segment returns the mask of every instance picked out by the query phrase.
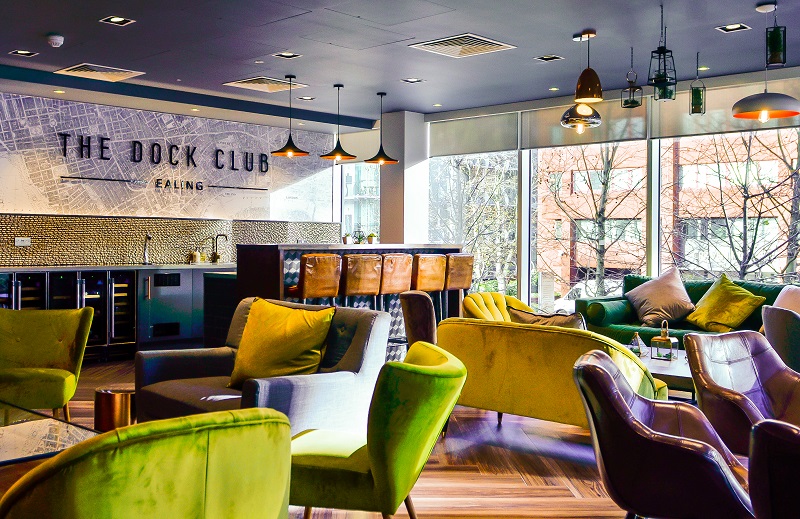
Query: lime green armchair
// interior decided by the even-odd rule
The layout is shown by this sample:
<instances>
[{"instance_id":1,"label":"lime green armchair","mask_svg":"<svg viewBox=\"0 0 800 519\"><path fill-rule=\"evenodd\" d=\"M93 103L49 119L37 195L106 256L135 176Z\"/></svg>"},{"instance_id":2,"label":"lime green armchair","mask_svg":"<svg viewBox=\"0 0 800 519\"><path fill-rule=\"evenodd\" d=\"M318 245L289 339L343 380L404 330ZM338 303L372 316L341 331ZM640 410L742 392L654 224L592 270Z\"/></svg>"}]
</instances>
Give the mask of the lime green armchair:
<instances>
[{"instance_id":1,"label":"lime green armchair","mask_svg":"<svg viewBox=\"0 0 800 519\"><path fill-rule=\"evenodd\" d=\"M456 357L429 343L417 342L409 350L404 362L389 362L381 369L371 403L366 437L346 432L323 430L309 430L299 434L292 440L292 463L290 504L306 507L305 517L310 518L312 507L333 508L379 512L386 518L395 513L404 500L411 519L417 518L409 494L427 461L445 422L453 408L466 378L466 368Z\"/></svg>"},{"instance_id":2,"label":"lime green armchair","mask_svg":"<svg viewBox=\"0 0 800 519\"><path fill-rule=\"evenodd\" d=\"M290 468L290 426L286 416L272 409L248 408L143 423L119 429L94 437L66 450L38 466L24 476L0 500L0 519L46 518L51 519L118 519L169 518L221 519L230 518L287 518Z\"/></svg>"},{"instance_id":3,"label":"lime green armchair","mask_svg":"<svg viewBox=\"0 0 800 519\"><path fill-rule=\"evenodd\" d=\"M507 306L527 312L534 313L533 309L515 297L506 295L496 292L475 292L465 296L462 304L464 317L469 318L496 321L513 322L507 310Z\"/></svg>"},{"instance_id":4,"label":"lime green armchair","mask_svg":"<svg viewBox=\"0 0 800 519\"><path fill-rule=\"evenodd\" d=\"M18 310L0 309L0 400L30 409L52 409L54 418L58 416L58 410L63 408L66 420L70 419L68 403L75 393L84 353L93 316L93 308L87 307L82 309L66 310Z\"/></svg>"},{"instance_id":5,"label":"lime green armchair","mask_svg":"<svg viewBox=\"0 0 800 519\"><path fill-rule=\"evenodd\" d=\"M504 413L575 425L585 428L589 426L580 396L572 378L572 366L581 355L595 349L603 350L610 355L635 391L646 398L667 400L668 386L653 377L647 368L626 347L607 337L588 331L551 326L511 323L462 318L449 318L439 323L437 332L438 346L462 359L470 374L458 401L460 405L498 412L498 425Z\"/></svg>"}]
</instances>

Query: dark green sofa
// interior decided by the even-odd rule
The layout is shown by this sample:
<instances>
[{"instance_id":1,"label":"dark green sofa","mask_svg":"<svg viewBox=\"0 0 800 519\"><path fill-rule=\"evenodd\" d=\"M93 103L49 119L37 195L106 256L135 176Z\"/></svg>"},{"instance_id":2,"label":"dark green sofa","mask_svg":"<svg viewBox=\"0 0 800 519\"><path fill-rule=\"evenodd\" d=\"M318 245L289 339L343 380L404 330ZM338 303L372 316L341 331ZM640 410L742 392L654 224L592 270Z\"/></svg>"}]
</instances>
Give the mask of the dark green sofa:
<instances>
[{"instance_id":1,"label":"dark green sofa","mask_svg":"<svg viewBox=\"0 0 800 519\"><path fill-rule=\"evenodd\" d=\"M600 298L576 299L576 311L584 316L588 329L614 339L623 344L629 344L636 331L644 341L648 346L651 338L660 334L660 328L643 327L638 320L636 312L624 294L652 278L638 275L625 275L623 283L623 295ZM766 298L765 305L772 305L784 285L760 283L751 281L734 280L734 283L748 290L754 294ZM684 285L692 302L697 303L713 283L713 279L705 281L685 281ZM715 332L706 332L685 321L670 322L670 335L678 338L682 346L683 336L688 333L717 333ZM761 307L758 307L744 322L739 328L758 331L762 325Z\"/></svg>"}]
</instances>

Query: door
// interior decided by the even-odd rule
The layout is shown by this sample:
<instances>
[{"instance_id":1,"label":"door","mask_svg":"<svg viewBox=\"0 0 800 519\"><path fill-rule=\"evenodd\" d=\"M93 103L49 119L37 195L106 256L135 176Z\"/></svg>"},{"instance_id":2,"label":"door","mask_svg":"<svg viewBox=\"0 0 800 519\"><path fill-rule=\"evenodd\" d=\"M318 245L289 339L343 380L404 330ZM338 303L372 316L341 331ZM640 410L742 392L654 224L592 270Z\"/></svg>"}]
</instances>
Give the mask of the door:
<instances>
[{"instance_id":1,"label":"door","mask_svg":"<svg viewBox=\"0 0 800 519\"><path fill-rule=\"evenodd\" d=\"M49 272L48 308L53 309L72 309L79 308L80 287L78 281L78 272Z\"/></svg>"},{"instance_id":2,"label":"door","mask_svg":"<svg viewBox=\"0 0 800 519\"><path fill-rule=\"evenodd\" d=\"M136 343L136 322L135 271L111 271L110 275L109 292L109 311L110 321L109 344L117 344Z\"/></svg>"},{"instance_id":3,"label":"door","mask_svg":"<svg viewBox=\"0 0 800 519\"><path fill-rule=\"evenodd\" d=\"M94 310L94 315L87 343L87 347L92 347L107 346L108 342L108 298L107 285L108 271L84 271L80 273L81 299L82 307L92 307Z\"/></svg>"},{"instance_id":4,"label":"door","mask_svg":"<svg viewBox=\"0 0 800 519\"><path fill-rule=\"evenodd\" d=\"M177 271L155 270L142 270L140 278L139 317L139 342L171 340L190 338L192 333L192 272L189 268Z\"/></svg>"},{"instance_id":5,"label":"door","mask_svg":"<svg viewBox=\"0 0 800 519\"><path fill-rule=\"evenodd\" d=\"M46 291L47 283L47 277L45 272L36 272L32 273L16 273L17 289L17 309L23 310L34 309L47 309L47 295Z\"/></svg>"},{"instance_id":6,"label":"door","mask_svg":"<svg viewBox=\"0 0 800 519\"><path fill-rule=\"evenodd\" d=\"M14 296L14 291L13 274L9 273L0 273L0 308L15 309L16 307Z\"/></svg>"}]
</instances>

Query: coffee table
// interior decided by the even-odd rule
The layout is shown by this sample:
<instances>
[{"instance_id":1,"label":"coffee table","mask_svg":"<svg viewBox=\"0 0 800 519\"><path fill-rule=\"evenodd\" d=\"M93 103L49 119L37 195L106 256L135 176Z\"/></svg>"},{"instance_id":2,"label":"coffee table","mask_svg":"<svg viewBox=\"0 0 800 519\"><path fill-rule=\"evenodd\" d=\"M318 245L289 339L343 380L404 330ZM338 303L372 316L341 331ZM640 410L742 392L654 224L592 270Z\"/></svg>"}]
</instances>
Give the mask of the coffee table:
<instances>
[{"instance_id":1,"label":"coffee table","mask_svg":"<svg viewBox=\"0 0 800 519\"><path fill-rule=\"evenodd\" d=\"M658 378L667 384L670 390L676 390L690 392L694 401L695 398L695 389L685 351L678 349L678 358L672 361L666 360L654 359L648 356L639 358L642 362L649 370L654 378Z\"/></svg>"},{"instance_id":2,"label":"coffee table","mask_svg":"<svg viewBox=\"0 0 800 519\"><path fill-rule=\"evenodd\" d=\"M67 448L97 435L96 431L34 411L25 409L5 402L0 401L0 462L0 466L8 465L36 460L53 456Z\"/></svg>"}]
</instances>

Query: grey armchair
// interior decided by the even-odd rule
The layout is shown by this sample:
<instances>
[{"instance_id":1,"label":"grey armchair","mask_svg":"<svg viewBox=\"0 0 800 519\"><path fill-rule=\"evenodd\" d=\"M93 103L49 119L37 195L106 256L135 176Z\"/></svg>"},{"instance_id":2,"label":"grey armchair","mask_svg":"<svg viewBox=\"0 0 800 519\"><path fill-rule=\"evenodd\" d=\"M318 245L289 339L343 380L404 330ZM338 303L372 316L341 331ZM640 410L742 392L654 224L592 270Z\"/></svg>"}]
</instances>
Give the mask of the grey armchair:
<instances>
[{"instance_id":1,"label":"grey armchair","mask_svg":"<svg viewBox=\"0 0 800 519\"><path fill-rule=\"evenodd\" d=\"M365 433L369 405L378 373L385 361L390 321L388 313L363 309L337 307L328 333L326 350L317 373L311 374L246 380L241 391L227 387L233 368L236 354L254 297L240 301L232 320L224 347L188 350L144 351L136 353L135 372L137 417L140 422L215 411L251 407L266 407L276 409L289 417L293 434L312 428L337 429ZM270 302L293 308L317 310L327 307L270 300Z\"/></svg>"}]
</instances>

